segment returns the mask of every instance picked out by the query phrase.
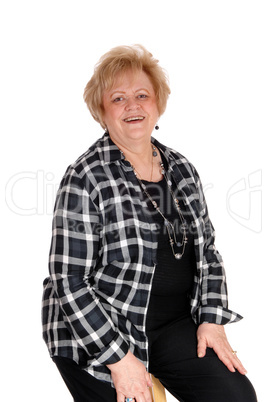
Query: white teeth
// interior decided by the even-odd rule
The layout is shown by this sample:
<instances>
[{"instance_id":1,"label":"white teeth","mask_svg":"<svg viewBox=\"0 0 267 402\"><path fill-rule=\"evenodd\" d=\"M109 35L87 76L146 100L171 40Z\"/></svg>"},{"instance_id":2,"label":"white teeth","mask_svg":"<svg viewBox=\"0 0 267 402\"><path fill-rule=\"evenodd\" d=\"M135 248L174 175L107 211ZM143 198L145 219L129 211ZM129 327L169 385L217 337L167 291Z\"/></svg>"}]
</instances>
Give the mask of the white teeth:
<instances>
[{"instance_id":1,"label":"white teeth","mask_svg":"<svg viewBox=\"0 0 267 402\"><path fill-rule=\"evenodd\" d=\"M138 120L142 120L145 118L140 116L138 117L131 117L124 120L126 122L134 121Z\"/></svg>"}]
</instances>

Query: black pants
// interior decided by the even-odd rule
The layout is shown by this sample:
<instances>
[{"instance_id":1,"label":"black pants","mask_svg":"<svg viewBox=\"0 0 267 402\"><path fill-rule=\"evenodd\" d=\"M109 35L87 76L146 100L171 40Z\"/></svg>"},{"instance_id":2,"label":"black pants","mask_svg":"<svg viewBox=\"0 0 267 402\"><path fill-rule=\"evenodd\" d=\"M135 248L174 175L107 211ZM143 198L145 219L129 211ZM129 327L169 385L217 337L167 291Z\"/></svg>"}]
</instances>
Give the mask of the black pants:
<instances>
[{"instance_id":1,"label":"black pants","mask_svg":"<svg viewBox=\"0 0 267 402\"><path fill-rule=\"evenodd\" d=\"M150 355L149 372L159 379L168 391L181 402L256 402L257 400L254 389L247 377L237 372L231 373L211 349L207 350L206 358L197 358L196 326L190 318L189 318L171 325L160 332L149 334ZM73 397L75 402L116 402L116 391L106 383L97 380L83 370L73 361L65 358L55 357L53 359Z\"/></svg>"}]
</instances>

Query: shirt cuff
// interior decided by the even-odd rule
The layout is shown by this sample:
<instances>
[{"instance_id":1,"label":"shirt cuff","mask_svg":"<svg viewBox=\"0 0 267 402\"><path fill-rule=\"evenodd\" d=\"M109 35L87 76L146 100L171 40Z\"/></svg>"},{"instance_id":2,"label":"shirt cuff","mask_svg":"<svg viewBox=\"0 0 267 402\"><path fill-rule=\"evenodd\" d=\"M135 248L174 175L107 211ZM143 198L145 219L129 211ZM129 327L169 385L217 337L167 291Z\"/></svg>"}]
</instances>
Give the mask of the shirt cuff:
<instances>
[{"instance_id":1,"label":"shirt cuff","mask_svg":"<svg viewBox=\"0 0 267 402\"><path fill-rule=\"evenodd\" d=\"M240 321L243 317L241 315L221 306L215 306L209 305L207 306L203 306L199 307L198 312L198 316L197 314L199 324L208 323L212 323L221 325L225 325L226 324Z\"/></svg>"},{"instance_id":2,"label":"shirt cuff","mask_svg":"<svg viewBox=\"0 0 267 402\"><path fill-rule=\"evenodd\" d=\"M102 350L101 354L96 357L96 361L93 364L93 366L102 365L114 364L120 360L128 353L129 347L128 343L126 342L120 334L117 334L109 344L104 350Z\"/></svg>"}]
</instances>

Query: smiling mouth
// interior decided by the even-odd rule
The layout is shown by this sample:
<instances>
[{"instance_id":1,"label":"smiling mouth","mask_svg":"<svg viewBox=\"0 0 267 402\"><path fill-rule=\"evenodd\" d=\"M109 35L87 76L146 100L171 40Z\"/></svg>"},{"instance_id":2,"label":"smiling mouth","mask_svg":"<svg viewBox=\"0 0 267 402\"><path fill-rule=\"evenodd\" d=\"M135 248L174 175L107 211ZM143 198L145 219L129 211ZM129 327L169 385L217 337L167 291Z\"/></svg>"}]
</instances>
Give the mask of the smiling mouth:
<instances>
[{"instance_id":1,"label":"smiling mouth","mask_svg":"<svg viewBox=\"0 0 267 402\"><path fill-rule=\"evenodd\" d=\"M133 116L135 117L131 117L124 119L125 122L140 121L144 120L144 117L140 116Z\"/></svg>"}]
</instances>

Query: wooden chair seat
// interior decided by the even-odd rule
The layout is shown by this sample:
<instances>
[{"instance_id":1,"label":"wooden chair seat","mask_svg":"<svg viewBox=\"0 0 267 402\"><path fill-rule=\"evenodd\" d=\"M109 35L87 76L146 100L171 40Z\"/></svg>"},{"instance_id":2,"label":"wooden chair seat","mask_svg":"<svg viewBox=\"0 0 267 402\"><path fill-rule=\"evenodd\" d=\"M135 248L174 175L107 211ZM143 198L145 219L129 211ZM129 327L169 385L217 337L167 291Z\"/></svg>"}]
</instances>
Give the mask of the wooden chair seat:
<instances>
[{"instance_id":1,"label":"wooden chair seat","mask_svg":"<svg viewBox=\"0 0 267 402\"><path fill-rule=\"evenodd\" d=\"M151 374L152 384L153 382L153 387L151 388L150 389L152 400L154 402L167 402L165 390L164 386L161 384L159 380L152 375Z\"/></svg>"}]
</instances>

